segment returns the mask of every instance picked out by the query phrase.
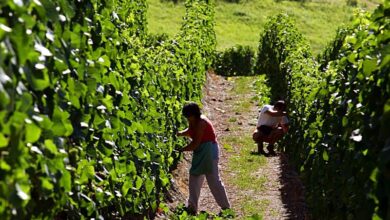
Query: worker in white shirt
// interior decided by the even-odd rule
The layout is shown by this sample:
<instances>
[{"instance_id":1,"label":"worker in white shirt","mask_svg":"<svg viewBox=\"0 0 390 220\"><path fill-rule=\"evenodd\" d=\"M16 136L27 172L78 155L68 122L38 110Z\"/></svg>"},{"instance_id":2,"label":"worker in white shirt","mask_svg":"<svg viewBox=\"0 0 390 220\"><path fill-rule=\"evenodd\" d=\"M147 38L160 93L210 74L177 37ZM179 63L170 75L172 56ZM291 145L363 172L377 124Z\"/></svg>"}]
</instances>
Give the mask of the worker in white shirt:
<instances>
[{"instance_id":1,"label":"worker in white shirt","mask_svg":"<svg viewBox=\"0 0 390 220\"><path fill-rule=\"evenodd\" d=\"M288 132L288 126L289 122L287 116L286 109L286 105L283 100L279 100L273 105L264 105L259 114L258 121L256 129L253 134L253 140L258 144L258 150L257 154L260 154L273 156L277 154L274 150L274 146L275 142L282 138L284 134ZM268 142L268 147L267 145L268 154L264 150L263 142Z\"/></svg>"}]
</instances>

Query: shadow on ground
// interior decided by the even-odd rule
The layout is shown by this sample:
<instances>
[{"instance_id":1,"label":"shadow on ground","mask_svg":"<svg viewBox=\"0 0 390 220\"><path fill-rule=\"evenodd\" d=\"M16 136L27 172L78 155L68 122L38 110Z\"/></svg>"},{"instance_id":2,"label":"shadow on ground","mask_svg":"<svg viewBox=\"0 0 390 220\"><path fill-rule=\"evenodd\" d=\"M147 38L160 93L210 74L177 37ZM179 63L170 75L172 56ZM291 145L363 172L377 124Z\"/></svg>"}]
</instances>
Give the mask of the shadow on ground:
<instances>
[{"instance_id":1,"label":"shadow on ground","mask_svg":"<svg viewBox=\"0 0 390 220\"><path fill-rule=\"evenodd\" d=\"M309 215L308 208L305 202L305 196L304 187L299 178L298 174L288 162L288 155L283 153L279 154L282 172L280 178L281 186L282 184L281 193L282 201L287 211L287 219L294 220L308 220L310 219Z\"/></svg>"}]
</instances>

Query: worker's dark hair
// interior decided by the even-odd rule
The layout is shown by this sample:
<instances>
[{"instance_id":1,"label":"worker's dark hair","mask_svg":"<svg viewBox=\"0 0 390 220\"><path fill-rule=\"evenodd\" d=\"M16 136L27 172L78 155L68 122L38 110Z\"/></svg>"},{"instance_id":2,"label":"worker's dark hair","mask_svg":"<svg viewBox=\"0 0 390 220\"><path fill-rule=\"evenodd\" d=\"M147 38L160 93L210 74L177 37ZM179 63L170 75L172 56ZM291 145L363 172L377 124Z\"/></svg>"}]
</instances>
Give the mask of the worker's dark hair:
<instances>
[{"instance_id":1,"label":"worker's dark hair","mask_svg":"<svg viewBox=\"0 0 390 220\"><path fill-rule=\"evenodd\" d=\"M197 103L191 102L186 104L185 104L182 110L182 114L187 118L191 116L195 116L196 118L200 118L201 114L200 108Z\"/></svg>"},{"instance_id":2,"label":"worker's dark hair","mask_svg":"<svg viewBox=\"0 0 390 220\"><path fill-rule=\"evenodd\" d=\"M287 106L284 100L279 100L274 104L274 108L275 107L283 111L285 110Z\"/></svg>"}]
</instances>

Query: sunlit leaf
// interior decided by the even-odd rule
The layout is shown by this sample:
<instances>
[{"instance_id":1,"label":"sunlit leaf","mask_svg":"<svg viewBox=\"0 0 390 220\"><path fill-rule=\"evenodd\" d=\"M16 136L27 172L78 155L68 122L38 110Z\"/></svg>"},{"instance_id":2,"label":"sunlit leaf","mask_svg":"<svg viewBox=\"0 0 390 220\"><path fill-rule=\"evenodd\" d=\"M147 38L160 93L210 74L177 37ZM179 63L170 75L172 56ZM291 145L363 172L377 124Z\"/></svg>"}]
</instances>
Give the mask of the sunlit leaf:
<instances>
[{"instance_id":1,"label":"sunlit leaf","mask_svg":"<svg viewBox=\"0 0 390 220\"><path fill-rule=\"evenodd\" d=\"M47 140L44 141L45 148L51 152L51 153L56 154L58 153L57 147L52 140L47 139Z\"/></svg>"},{"instance_id":2,"label":"sunlit leaf","mask_svg":"<svg viewBox=\"0 0 390 220\"><path fill-rule=\"evenodd\" d=\"M72 183L71 176L69 172L65 170L64 172L63 170L62 176L60 180L61 187L62 186L65 190L66 192L70 192L71 191L71 187Z\"/></svg>"},{"instance_id":3,"label":"sunlit leaf","mask_svg":"<svg viewBox=\"0 0 390 220\"><path fill-rule=\"evenodd\" d=\"M328 161L329 159L329 158L328 154L326 150L324 150L322 156L322 157L324 161Z\"/></svg>"},{"instance_id":4,"label":"sunlit leaf","mask_svg":"<svg viewBox=\"0 0 390 220\"><path fill-rule=\"evenodd\" d=\"M21 200L28 200L30 198L28 194L27 194L28 192L23 188L27 188L25 187L20 186L18 183L14 186L16 187L17 195Z\"/></svg>"},{"instance_id":5,"label":"sunlit leaf","mask_svg":"<svg viewBox=\"0 0 390 220\"><path fill-rule=\"evenodd\" d=\"M35 142L40 138L42 131L38 126L33 123L30 123L26 124L26 141L30 143L34 143Z\"/></svg>"},{"instance_id":6,"label":"sunlit leaf","mask_svg":"<svg viewBox=\"0 0 390 220\"><path fill-rule=\"evenodd\" d=\"M47 190L52 190L54 187L52 183L46 178L39 178L41 179L42 187Z\"/></svg>"},{"instance_id":7,"label":"sunlit leaf","mask_svg":"<svg viewBox=\"0 0 390 220\"><path fill-rule=\"evenodd\" d=\"M6 147L7 146L9 142L9 138L7 138L3 135L5 134L0 133L0 148Z\"/></svg>"},{"instance_id":8,"label":"sunlit leaf","mask_svg":"<svg viewBox=\"0 0 390 220\"><path fill-rule=\"evenodd\" d=\"M375 59L366 59L363 63L363 70L364 74L366 77L371 75L372 72L376 69L377 69L377 60Z\"/></svg>"},{"instance_id":9,"label":"sunlit leaf","mask_svg":"<svg viewBox=\"0 0 390 220\"><path fill-rule=\"evenodd\" d=\"M34 47L36 51L37 51L41 53L41 55L46 56L53 56L53 55L47 48L40 44L36 43Z\"/></svg>"},{"instance_id":10,"label":"sunlit leaf","mask_svg":"<svg viewBox=\"0 0 390 220\"><path fill-rule=\"evenodd\" d=\"M7 171L10 171L11 170L11 166L7 163L5 162L7 161L1 160L0 161L0 169Z\"/></svg>"}]
</instances>

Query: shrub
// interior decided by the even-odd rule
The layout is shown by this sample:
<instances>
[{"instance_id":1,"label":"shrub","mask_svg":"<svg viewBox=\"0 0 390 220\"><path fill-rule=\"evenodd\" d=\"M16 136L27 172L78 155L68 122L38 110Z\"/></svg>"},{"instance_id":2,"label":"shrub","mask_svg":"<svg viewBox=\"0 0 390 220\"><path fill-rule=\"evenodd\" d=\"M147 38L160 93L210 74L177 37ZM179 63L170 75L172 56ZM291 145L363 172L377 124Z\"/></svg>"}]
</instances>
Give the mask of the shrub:
<instances>
[{"instance_id":1,"label":"shrub","mask_svg":"<svg viewBox=\"0 0 390 220\"><path fill-rule=\"evenodd\" d=\"M253 71L252 69L254 65L254 51L248 46L237 45L222 52L217 52L214 65L215 71L217 74L225 76L244 76L253 75Z\"/></svg>"},{"instance_id":2,"label":"shrub","mask_svg":"<svg viewBox=\"0 0 390 220\"><path fill-rule=\"evenodd\" d=\"M270 84L271 92L271 100L285 99L287 96L287 81L286 74L288 65L283 65L292 51L299 50L304 58L309 58L311 55L308 44L306 42L295 26L292 20L288 15L283 13L269 18L268 22L266 23L264 31L260 37L257 59L254 70L254 74L266 74Z\"/></svg>"},{"instance_id":3,"label":"shrub","mask_svg":"<svg viewBox=\"0 0 390 220\"><path fill-rule=\"evenodd\" d=\"M356 7L358 5L358 1L356 0L347 0L347 5L350 6Z\"/></svg>"},{"instance_id":4,"label":"shrub","mask_svg":"<svg viewBox=\"0 0 390 220\"><path fill-rule=\"evenodd\" d=\"M336 31L336 35L334 39L326 47L323 51L322 53L317 56L317 61L320 65L319 70L322 71L326 71L330 62L338 59L342 57L344 55L339 53L344 43L345 37L350 34L351 34L352 30L347 27L341 27Z\"/></svg>"}]
</instances>

